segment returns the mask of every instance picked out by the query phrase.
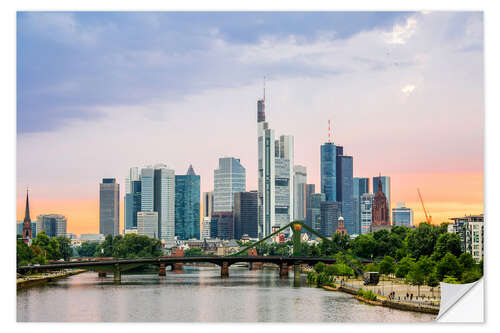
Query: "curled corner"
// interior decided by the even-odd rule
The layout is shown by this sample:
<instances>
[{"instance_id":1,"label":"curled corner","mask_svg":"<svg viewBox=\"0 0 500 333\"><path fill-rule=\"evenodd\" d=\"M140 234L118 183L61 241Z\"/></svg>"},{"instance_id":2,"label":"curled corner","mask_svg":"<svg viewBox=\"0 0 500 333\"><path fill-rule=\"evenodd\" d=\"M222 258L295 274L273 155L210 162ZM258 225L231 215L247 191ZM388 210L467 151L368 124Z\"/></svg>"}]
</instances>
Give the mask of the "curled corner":
<instances>
[{"instance_id":1,"label":"curled corner","mask_svg":"<svg viewBox=\"0 0 500 333\"><path fill-rule=\"evenodd\" d=\"M454 306L464 296L477 284L484 278L482 278L477 281L467 284L451 284L440 282L441 295L440 310L436 319L437 321Z\"/></svg>"}]
</instances>

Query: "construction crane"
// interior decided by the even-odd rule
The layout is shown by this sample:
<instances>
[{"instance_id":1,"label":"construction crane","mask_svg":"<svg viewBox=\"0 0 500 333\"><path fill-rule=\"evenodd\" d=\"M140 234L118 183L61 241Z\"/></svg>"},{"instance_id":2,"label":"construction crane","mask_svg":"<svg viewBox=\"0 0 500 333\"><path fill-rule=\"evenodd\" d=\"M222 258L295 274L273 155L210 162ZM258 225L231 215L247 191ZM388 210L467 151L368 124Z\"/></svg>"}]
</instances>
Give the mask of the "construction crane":
<instances>
[{"instance_id":1,"label":"construction crane","mask_svg":"<svg viewBox=\"0 0 500 333\"><path fill-rule=\"evenodd\" d=\"M421 194L418 188L417 187L417 191L420 199L421 204L423 208L427 223L431 224L432 222L432 216L428 215L426 210L424 204Z\"/></svg>"}]
</instances>

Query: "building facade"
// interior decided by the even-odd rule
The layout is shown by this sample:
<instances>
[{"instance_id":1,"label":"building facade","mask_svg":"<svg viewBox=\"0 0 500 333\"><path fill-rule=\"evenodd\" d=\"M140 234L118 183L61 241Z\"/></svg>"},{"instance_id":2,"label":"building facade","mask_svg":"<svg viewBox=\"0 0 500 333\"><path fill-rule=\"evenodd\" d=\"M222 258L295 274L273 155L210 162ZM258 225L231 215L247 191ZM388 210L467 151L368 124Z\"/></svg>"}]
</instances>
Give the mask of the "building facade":
<instances>
[{"instance_id":1,"label":"building facade","mask_svg":"<svg viewBox=\"0 0 500 333\"><path fill-rule=\"evenodd\" d=\"M16 235L23 235L24 238L23 232L24 222L22 221L17 221L16 226ZM30 224L32 235L32 239L36 238L37 229L37 223L36 221L34 222L30 222Z\"/></svg>"},{"instance_id":2,"label":"building facade","mask_svg":"<svg viewBox=\"0 0 500 333\"><path fill-rule=\"evenodd\" d=\"M332 237L337 229L338 225L338 220L341 215L342 205L338 202L333 202L325 201L321 203L321 208L320 233L327 237Z\"/></svg>"},{"instance_id":3,"label":"building facade","mask_svg":"<svg viewBox=\"0 0 500 333\"><path fill-rule=\"evenodd\" d=\"M321 156L321 193L324 193L326 197L326 201L337 202L337 146L331 142L327 142L321 146L320 152Z\"/></svg>"},{"instance_id":4,"label":"building facade","mask_svg":"<svg viewBox=\"0 0 500 333\"><path fill-rule=\"evenodd\" d=\"M414 224L414 217L413 210L410 208L406 207L404 202L397 202L396 207L392 209L392 225L397 226L403 226L412 227Z\"/></svg>"},{"instance_id":5,"label":"building facade","mask_svg":"<svg viewBox=\"0 0 500 333\"><path fill-rule=\"evenodd\" d=\"M463 217L450 218L455 223L448 225L448 232L450 232L458 234L460 238L461 248L462 252L466 252L471 253L472 256L477 263L484 258L484 214L477 215L467 215Z\"/></svg>"},{"instance_id":6,"label":"building facade","mask_svg":"<svg viewBox=\"0 0 500 333\"><path fill-rule=\"evenodd\" d=\"M354 233L359 235L361 232L361 196L364 194L369 193L369 178L365 178L353 177L353 215Z\"/></svg>"},{"instance_id":7,"label":"building facade","mask_svg":"<svg viewBox=\"0 0 500 333\"><path fill-rule=\"evenodd\" d=\"M158 212L152 211L143 211L137 213L137 235L145 235L149 237L158 239Z\"/></svg>"},{"instance_id":8,"label":"building facade","mask_svg":"<svg viewBox=\"0 0 500 333\"><path fill-rule=\"evenodd\" d=\"M378 190L374 197L372 209L372 218L371 231L374 232L381 229L390 229L391 226L389 214L389 209L387 205L387 199L382 189L382 185L380 179L378 182Z\"/></svg>"},{"instance_id":9,"label":"building facade","mask_svg":"<svg viewBox=\"0 0 500 333\"><path fill-rule=\"evenodd\" d=\"M295 165L294 168L293 184L294 190L294 200L293 204L294 210L294 215L293 220L305 221L306 217L306 196L307 174L307 170L305 166Z\"/></svg>"},{"instance_id":10,"label":"building facade","mask_svg":"<svg viewBox=\"0 0 500 333\"><path fill-rule=\"evenodd\" d=\"M175 176L175 235L181 240L196 239L200 239L200 176L195 174L195 171L190 164L186 175L179 175Z\"/></svg>"},{"instance_id":11,"label":"building facade","mask_svg":"<svg viewBox=\"0 0 500 333\"><path fill-rule=\"evenodd\" d=\"M168 247L173 246L175 239L175 215L176 193L176 180L175 171L162 164L158 164L154 166L153 197L153 211L158 212L158 230L157 234L159 239L167 245ZM198 204L199 202L199 191L198 193Z\"/></svg>"},{"instance_id":12,"label":"building facade","mask_svg":"<svg viewBox=\"0 0 500 333\"><path fill-rule=\"evenodd\" d=\"M365 234L370 233L372 221L372 213L374 197L374 194L370 193L366 193L360 196L360 221L361 225L360 234Z\"/></svg>"},{"instance_id":13,"label":"building facade","mask_svg":"<svg viewBox=\"0 0 500 333\"><path fill-rule=\"evenodd\" d=\"M341 150L337 149L337 182L336 180L337 188L337 202L341 203L342 216L344 220L344 224L348 234L354 234L357 230L354 224L354 212L353 189L353 160L352 156L347 156L342 154L343 149Z\"/></svg>"},{"instance_id":14,"label":"building facade","mask_svg":"<svg viewBox=\"0 0 500 333\"><path fill-rule=\"evenodd\" d=\"M312 193L310 199L310 203L307 209L307 216L306 223L309 227L318 232L321 232L321 204L326 201L326 195L323 193ZM312 237L316 237L309 233L308 233Z\"/></svg>"},{"instance_id":15,"label":"building facade","mask_svg":"<svg viewBox=\"0 0 500 333\"><path fill-rule=\"evenodd\" d=\"M213 212L210 225L211 225L211 238L216 238L228 240L233 239L234 237L233 212Z\"/></svg>"},{"instance_id":16,"label":"building facade","mask_svg":"<svg viewBox=\"0 0 500 333\"><path fill-rule=\"evenodd\" d=\"M214 195L213 210L219 212L232 212L233 208L233 200L235 192L246 192L246 169L241 165L240 160L233 157L226 157L224 158L219 158L219 168L214 171Z\"/></svg>"},{"instance_id":17,"label":"building facade","mask_svg":"<svg viewBox=\"0 0 500 333\"><path fill-rule=\"evenodd\" d=\"M67 220L65 216L58 214L42 214L37 217L37 224L36 222L37 230L37 234L43 231L50 237L65 236L67 233Z\"/></svg>"},{"instance_id":18,"label":"building facade","mask_svg":"<svg viewBox=\"0 0 500 333\"><path fill-rule=\"evenodd\" d=\"M258 212L257 201L258 195L257 191L251 191L249 192L238 192L234 193L234 216L233 214L234 236L235 239L241 239L243 235L247 235L251 238L258 238Z\"/></svg>"},{"instance_id":19,"label":"building facade","mask_svg":"<svg viewBox=\"0 0 500 333\"><path fill-rule=\"evenodd\" d=\"M99 217L100 225L99 233L106 235L110 235L115 236L119 234L119 213L120 209L119 206L120 202L119 189L119 185L114 178L104 178L100 186L100 190L99 209L100 213Z\"/></svg>"},{"instance_id":20,"label":"building facade","mask_svg":"<svg viewBox=\"0 0 500 333\"><path fill-rule=\"evenodd\" d=\"M386 198L387 204L387 206L389 210L389 215L391 212L391 184L390 177L388 176L380 176L376 177L373 177L373 192L375 195L378 190L378 185L380 180L382 191L384 194ZM389 220L391 220L390 215L389 216Z\"/></svg>"},{"instance_id":21,"label":"building facade","mask_svg":"<svg viewBox=\"0 0 500 333\"><path fill-rule=\"evenodd\" d=\"M137 214L141 209L141 180L134 180L129 183L129 191L131 192L125 194L124 205L125 205L124 210L125 230L133 229L137 229Z\"/></svg>"}]
</instances>

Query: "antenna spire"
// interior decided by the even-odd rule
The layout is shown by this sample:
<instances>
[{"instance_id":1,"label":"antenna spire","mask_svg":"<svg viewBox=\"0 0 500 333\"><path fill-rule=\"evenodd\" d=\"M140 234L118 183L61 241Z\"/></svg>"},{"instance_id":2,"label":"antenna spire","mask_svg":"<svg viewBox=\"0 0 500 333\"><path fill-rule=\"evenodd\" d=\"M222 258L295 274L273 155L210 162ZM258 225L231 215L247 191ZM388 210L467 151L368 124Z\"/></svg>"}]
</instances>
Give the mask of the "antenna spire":
<instances>
[{"instance_id":1,"label":"antenna spire","mask_svg":"<svg viewBox=\"0 0 500 333\"><path fill-rule=\"evenodd\" d=\"M329 118L328 123L328 141L330 144L331 140L331 121Z\"/></svg>"},{"instance_id":2,"label":"antenna spire","mask_svg":"<svg viewBox=\"0 0 500 333\"><path fill-rule=\"evenodd\" d=\"M265 88L266 78L264 75L263 82L263 99L265 102Z\"/></svg>"}]
</instances>

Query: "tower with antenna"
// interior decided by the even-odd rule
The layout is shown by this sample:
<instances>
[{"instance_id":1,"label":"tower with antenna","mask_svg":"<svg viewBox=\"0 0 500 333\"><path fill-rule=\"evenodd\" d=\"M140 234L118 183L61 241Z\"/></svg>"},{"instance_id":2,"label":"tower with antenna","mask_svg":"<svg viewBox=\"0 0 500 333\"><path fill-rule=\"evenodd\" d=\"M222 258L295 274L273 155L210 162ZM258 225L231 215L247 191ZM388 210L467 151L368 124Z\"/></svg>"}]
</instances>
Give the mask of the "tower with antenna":
<instances>
[{"instance_id":1,"label":"tower with antenna","mask_svg":"<svg viewBox=\"0 0 500 333\"><path fill-rule=\"evenodd\" d=\"M258 123L265 122L265 78L264 76L263 89L263 98L257 101L257 112L258 110L257 117L257 121Z\"/></svg>"}]
</instances>

